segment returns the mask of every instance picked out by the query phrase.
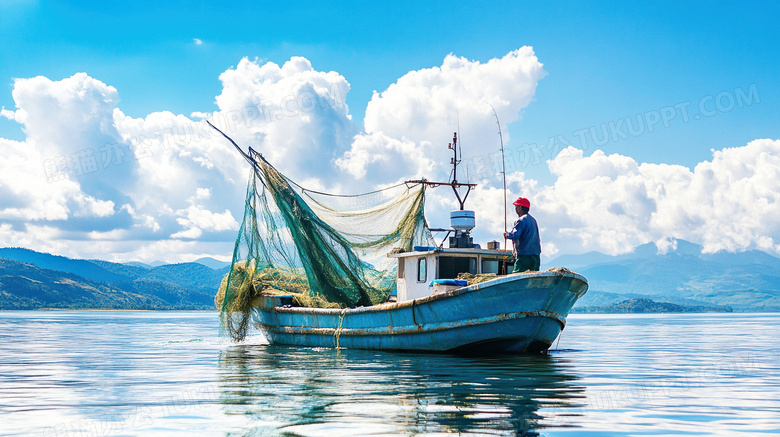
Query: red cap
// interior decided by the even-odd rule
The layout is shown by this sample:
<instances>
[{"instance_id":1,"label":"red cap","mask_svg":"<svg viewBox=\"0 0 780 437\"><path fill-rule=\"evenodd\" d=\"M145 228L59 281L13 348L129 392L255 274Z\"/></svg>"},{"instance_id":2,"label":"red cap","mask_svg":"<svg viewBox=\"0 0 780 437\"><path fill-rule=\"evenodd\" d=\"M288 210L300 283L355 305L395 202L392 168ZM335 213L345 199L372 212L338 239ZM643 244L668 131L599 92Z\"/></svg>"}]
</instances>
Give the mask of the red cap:
<instances>
[{"instance_id":1,"label":"red cap","mask_svg":"<svg viewBox=\"0 0 780 437\"><path fill-rule=\"evenodd\" d=\"M515 202L514 200L513 205L518 206L522 206L528 208L530 208L530 202L528 199L521 197L519 197Z\"/></svg>"}]
</instances>

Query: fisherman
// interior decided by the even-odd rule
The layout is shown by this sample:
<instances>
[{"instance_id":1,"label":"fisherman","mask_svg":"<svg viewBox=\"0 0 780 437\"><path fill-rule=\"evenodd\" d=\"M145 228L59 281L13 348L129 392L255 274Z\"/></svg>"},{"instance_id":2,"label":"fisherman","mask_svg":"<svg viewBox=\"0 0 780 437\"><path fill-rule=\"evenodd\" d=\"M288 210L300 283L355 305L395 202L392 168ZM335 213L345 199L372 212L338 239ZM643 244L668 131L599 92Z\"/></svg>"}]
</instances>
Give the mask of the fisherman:
<instances>
[{"instance_id":1,"label":"fisherman","mask_svg":"<svg viewBox=\"0 0 780 437\"><path fill-rule=\"evenodd\" d=\"M530 200L520 197L513 203L518 217L511 232L505 232L504 237L513 241L513 253L516 260L514 266L513 272L534 271L538 271L540 267L540 259L541 247L538 226L536 220L528 213L530 209Z\"/></svg>"}]
</instances>

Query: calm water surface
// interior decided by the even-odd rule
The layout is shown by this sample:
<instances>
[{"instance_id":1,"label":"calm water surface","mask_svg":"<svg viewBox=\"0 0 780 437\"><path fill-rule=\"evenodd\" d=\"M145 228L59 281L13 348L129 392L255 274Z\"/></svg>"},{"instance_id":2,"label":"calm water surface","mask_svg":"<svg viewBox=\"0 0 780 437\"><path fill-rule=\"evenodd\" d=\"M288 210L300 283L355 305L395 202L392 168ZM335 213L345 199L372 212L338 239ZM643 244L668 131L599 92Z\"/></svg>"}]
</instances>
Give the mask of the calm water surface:
<instances>
[{"instance_id":1,"label":"calm water surface","mask_svg":"<svg viewBox=\"0 0 780 437\"><path fill-rule=\"evenodd\" d=\"M62 312L0 312L0 436L173 436L180 435L273 436L490 435L593 435L777 435L780 429L780 314L572 315L556 349L548 355L486 358L344 350L298 349L268 346L260 334L237 346L221 338L217 313L157 312Z\"/></svg>"}]
</instances>

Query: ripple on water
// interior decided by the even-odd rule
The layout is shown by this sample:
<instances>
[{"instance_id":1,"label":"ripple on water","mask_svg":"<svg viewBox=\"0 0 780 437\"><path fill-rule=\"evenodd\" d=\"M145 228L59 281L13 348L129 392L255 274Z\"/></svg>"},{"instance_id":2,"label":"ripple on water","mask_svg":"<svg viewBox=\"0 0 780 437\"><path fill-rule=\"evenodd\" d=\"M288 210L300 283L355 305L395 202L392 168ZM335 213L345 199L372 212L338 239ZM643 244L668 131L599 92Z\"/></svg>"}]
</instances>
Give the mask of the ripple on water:
<instances>
[{"instance_id":1,"label":"ripple on water","mask_svg":"<svg viewBox=\"0 0 780 437\"><path fill-rule=\"evenodd\" d=\"M268 345L259 334L236 346L220 336L217 313L159 312L56 312L0 312L0 435L242 435L290 435L313 436L352 435L606 435L728 435L738 433L764 434L780 433L780 346L776 340L780 319L778 314L626 315L572 315L555 351L541 356L464 357L445 355L280 347Z\"/></svg>"}]
</instances>

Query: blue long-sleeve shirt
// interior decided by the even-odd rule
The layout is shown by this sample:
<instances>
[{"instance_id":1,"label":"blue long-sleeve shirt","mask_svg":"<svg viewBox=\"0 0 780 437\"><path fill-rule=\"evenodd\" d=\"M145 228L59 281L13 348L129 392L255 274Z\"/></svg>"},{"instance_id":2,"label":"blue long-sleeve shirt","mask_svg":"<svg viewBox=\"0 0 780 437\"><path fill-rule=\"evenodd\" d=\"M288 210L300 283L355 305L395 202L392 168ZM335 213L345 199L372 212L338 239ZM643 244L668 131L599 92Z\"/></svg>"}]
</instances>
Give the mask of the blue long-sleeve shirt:
<instances>
[{"instance_id":1,"label":"blue long-sleeve shirt","mask_svg":"<svg viewBox=\"0 0 780 437\"><path fill-rule=\"evenodd\" d=\"M529 214L525 214L516 221L512 230L507 233L507 238L513 240L514 252L515 256L520 255L540 255L541 251L541 246L538 226L536 220Z\"/></svg>"}]
</instances>

